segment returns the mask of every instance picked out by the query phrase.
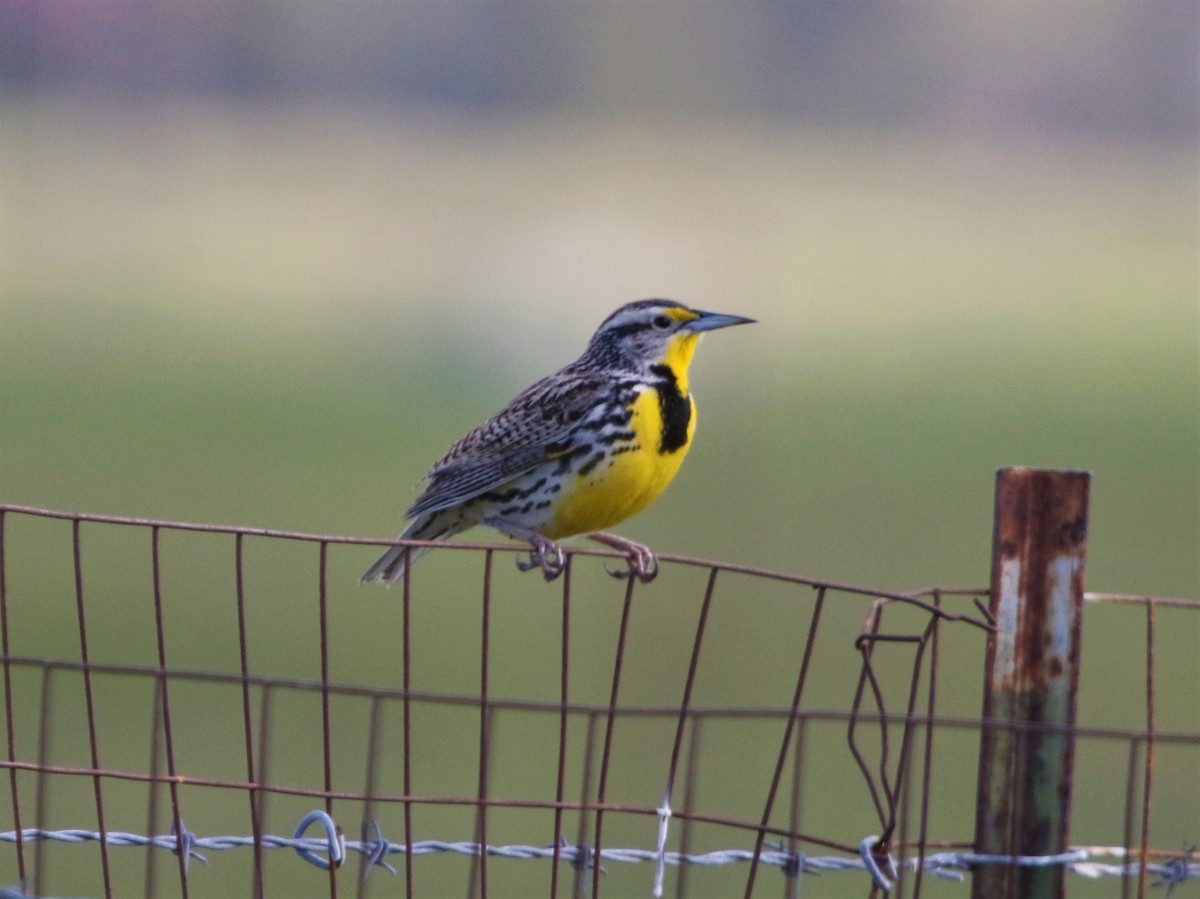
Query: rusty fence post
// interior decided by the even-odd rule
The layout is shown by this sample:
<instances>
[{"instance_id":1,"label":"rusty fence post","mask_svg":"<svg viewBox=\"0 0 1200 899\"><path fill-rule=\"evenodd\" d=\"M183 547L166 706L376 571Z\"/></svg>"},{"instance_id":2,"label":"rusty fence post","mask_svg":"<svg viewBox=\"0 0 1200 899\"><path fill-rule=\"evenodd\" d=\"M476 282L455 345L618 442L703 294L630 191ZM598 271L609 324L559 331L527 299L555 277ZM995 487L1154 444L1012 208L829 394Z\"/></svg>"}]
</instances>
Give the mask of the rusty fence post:
<instances>
[{"instance_id":1,"label":"rusty fence post","mask_svg":"<svg viewBox=\"0 0 1200 899\"><path fill-rule=\"evenodd\" d=\"M1023 857L1051 855L1067 850L1071 795L1090 475L1085 472L1040 470L1015 467L997 471L990 604L997 628L988 639L978 783L975 852ZM1041 867L987 864L974 869L971 899L1061 899L1065 894L1065 866Z\"/></svg>"}]
</instances>

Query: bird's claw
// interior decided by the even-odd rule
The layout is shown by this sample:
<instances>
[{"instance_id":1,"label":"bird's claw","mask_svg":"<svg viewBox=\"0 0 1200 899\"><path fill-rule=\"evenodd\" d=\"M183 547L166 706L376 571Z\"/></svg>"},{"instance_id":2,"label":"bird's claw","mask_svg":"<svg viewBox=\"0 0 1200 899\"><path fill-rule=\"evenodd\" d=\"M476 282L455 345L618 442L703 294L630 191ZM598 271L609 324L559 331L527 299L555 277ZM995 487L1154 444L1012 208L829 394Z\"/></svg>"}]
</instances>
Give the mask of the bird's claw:
<instances>
[{"instance_id":1,"label":"bird's claw","mask_svg":"<svg viewBox=\"0 0 1200 899\"><path fill-rule=\"evenodd\" d=\"M515 561L518 569L524 572L540 568L547 583L556 579L564 572L566 565L566 557L561 547L549 540L545 540L532 543L528 562L519 558Z\"/></svg>"},{"instance_id":2,"label":"bird's claw","mask_svg":"<svg viewBox=\"0 0 1200 899\"><path fill-rule=\"evenodd\" d=\"M612 576L619 579L627 579L635 576L641 583L648 583L654 580L660 570L658 560L654 553L645 546L634 544L629 547L626 559L627 567L623 570L614 570L605 565L605 570Z\"/></svg>"}]
</instances>

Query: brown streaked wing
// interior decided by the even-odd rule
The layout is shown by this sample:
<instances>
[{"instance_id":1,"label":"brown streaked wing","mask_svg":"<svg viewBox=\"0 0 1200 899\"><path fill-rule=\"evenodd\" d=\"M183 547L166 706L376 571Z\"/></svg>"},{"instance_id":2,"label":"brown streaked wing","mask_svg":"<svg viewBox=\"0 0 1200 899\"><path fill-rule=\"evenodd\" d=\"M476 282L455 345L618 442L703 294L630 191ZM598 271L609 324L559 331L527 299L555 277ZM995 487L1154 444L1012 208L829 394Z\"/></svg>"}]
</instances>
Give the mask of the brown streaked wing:
<instances>
[{"instance_id":1,"label":"brown streaked wing","mask_svg":"<svg viewBox=\"0 0 1200 899\"><path fill-rule=\"evenodd\" d=\"M457 505L489 491L573 448L573 438L590 410L608 397L612 390L611 380L603 374L562 371L536 383L519 395L499 413L461 438L428 472L426 488L405 514L406 518L439 511Z\"/></svg>"}]
</instances>

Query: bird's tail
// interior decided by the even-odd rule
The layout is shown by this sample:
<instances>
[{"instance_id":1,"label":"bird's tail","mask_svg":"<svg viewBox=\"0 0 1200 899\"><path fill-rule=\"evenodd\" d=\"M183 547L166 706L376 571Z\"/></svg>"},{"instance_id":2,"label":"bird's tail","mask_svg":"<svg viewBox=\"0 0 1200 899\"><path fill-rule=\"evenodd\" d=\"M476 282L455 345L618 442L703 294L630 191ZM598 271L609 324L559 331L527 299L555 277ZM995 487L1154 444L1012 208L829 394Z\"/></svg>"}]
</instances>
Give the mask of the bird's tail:
<instances>
[{"instance_id":1,"label":"bird's tail","mask_svg":"<svg viewBox=\"0 0 1200 899\"><path fill-rule=\"evenodd\" d=\"M446 510L439 512L420 516L412 521L399 536L399 539L431 540L436 541L448 539L468 527L459 510ZM402 579L407 564L411 565L428 551L429 547L414 547L395 546L389 547L363 575L360 582L365 583L375 580L389 587Z\"/></svg>"}]
</instances>

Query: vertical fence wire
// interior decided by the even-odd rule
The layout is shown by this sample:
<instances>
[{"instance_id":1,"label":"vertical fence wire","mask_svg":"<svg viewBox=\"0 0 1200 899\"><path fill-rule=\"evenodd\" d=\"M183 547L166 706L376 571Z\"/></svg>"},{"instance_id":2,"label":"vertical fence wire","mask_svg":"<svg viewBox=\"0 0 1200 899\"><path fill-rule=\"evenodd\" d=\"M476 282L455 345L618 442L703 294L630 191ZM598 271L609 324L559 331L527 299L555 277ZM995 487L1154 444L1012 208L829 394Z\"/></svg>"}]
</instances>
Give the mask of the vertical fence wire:
<instances>
[{"instance_id":1,"label":"vertical fence wire","mask_svg":"<svg viewBox=\"0 0 1200 899\"><path fill-rule=\"evenodd\" d=\"M165 753L172 818L173 831L181 841L184 831L180 802L169 692L169 683L163 608L162 581L160 558L160 528L151 528L153 597L157 655L160 675L155 679L161 705L161 723ZM188 852L179 850L176 854L181 893L185 899L189 896L188 879Z\"/></svg>"},{"instance_id":2,"label":"vertical fence wire","mask_svg":"<svg viewBox=\"0 0 1200 899\"><path fill-rule=\"evenodd\" d=\"M704 716L698 714L689 716L690 725L687 749L682 810L682 824L680 829L679 852L685 855L691 853L694 828L693 816L697 808L698 790L698 772L700 764L701 744ZM683 899L687 896L689 867L685 865L679 867L677 873L676 898Z\"/></svg>"},{"instance_id":3,"label":"vertical fence wire","mask_svg":"<svg viewBox=\"0 0 1200 899\"><path fill-rule=\"evenodd\" d=\"M333 818L332 775L332 764L330 698L328 611L328 541L319 541L318 598L321 715L322 721L322 752L323 784L326 795L324 802L326 814ZM337 899L337 876L338 866L331 858L328 868L330 899Z\"/></svg>"},{"instance_id":4,"label":"vertical fence wire","mask_svg":"<svg viewBox=\"0 0 1200 899\"><path fill-rule=\"evenodd\" d=\"M6 748L7 760L11 764L16 762L15 724L9 628L7 581L7 566L5 528L7 515L6 510L0 509L0 650L3 654L3 671L6 735ZM11 807L14 825L17 832L16 847L18 875L23 883L27 876L19 793L18 771L16 767L10 767L8 774Z\"/></svg>"},{"instance_id":5,"label":"vertical fence wire","mask_svg":"<svg viewBox=\"0 0 1200 899\"><path fill-rule=\"evenodd\" d=\"M610 769L618 707L621 678L635 586L638 580L631 575L626 581L617 641L609 703L606 718L597 792L594 831L594 843L593 852L599 853L603 846L602 832L604 811L603 807L607 800ZM592 897L600 897L601 868L598 862L593 866L592 883Z\"/></svg>"},{"instance_id":6,"label":"vertical fence wire","mask_svg":"<svg viewBox=\"0 0 1200 899\"><path fill-rule=\"evenodd\" d=\"M43 713L39 719L37 755L39 770L46 770L49 766L50 750L52 738L53 716ZM35 812L35 826L40 829L48 826L49 788L50 777L38 777L36 781ZM43 668L40 682L39 709L52 709L56 668L48 666ZM35 894L43 893L43 878L46 868L45 859L47 845L45 841L36 841L35 846L33 873L34 877L33 890Z\"/></svg>"},{"instance_id":7,"label":"vertical fence wire","mask_svg":"<svg viewBox=\"0 0 1200 899\"><path fill-rule=\"evenodd\" d=\"M718 568L710 569L694 634L679 714L676 724L665 789L664 801L669 807L674 791L674 786L686 729L691 722L691 742L688 754L683 811L684 823L681 838L681 853L689 852L691 832L690 821L695 795L695 767L699 742L700 719L692 715L692 698L699 661L718 575ZM678 875L680 881L678 894L682 896L686 881L686 869L681 869Z\"/></svg>"},{"instance_id":8,"label":"vertical fence wire","mask_svg":"<svg viewBox=\"0 0 1200 899\"><path fill-rule=\"evenodd\" d=\"M588 809L591 802L592 786L595 776L595 765L597 734L599 723L599 713L591 712L586 717L587 722L584 739L584 756L580 773L580 788L578 808L582 810ZM578 863L573 866L572 899L580 899L586 895L591 874L591 865L584 863ZM575 846L583 848L585 856L590 856L593 847L589 845L591 839L590 825L593 819L590 814L582 813L578 817L578 823L575 839Z\"/></svg>"},{"instance_id":9,"label":"vertical fence wire","mask_svg":"<svg viewBox=\"0 0 1200 899\"><path fill-rule=\"evenodd\" d=\"M684 732L691 714L692 697L699 660L718 574L718 569L712 568L709 574L693 639L679 715L677 720L667 776L664 802L670 803L684 739Z\"/></svg>"},{"instance_id":10,"label":"vertical fence wire","mask_svg":"<svg viewBox=\"0 0 1200 899\"><path fill-rule=\"evenodd\" d=\"M489 697L492 574L493 554L489 549L484 556L483 587L481 601L478 765L475 840L478 846L488 846L487 820L492 737L491 725L492 717ZM486 851L472 857L467 895L487 899L488 859Z\"/></svg>"},{"instance_id":11,"label":"vertical fence wire","mask_svg":"<svg viewBox=\"0 0 1200 899\"><path fill-rule=\"evenodd\" d=\"M244 533L234 534L236 619L239 653L240 679L243 721L243 732L247 781L250 785L246 793L253 844L253 896L259 899L264 895L261 796L255 785L258 774L255 762L254 733L248 649L244 568Z\"/></svg>"},{"instance_id":12,"label":"vertical fence wire","mask_svg":"<svg viewBox=\"0 0 1200 899\"><path fill-rule=\"evenodd\" d=\"M383 701L382 697L376 695L371 698L369 708L369 717L365 771L363 814L361 829L362 839L367 840L371 834L371 822L375 821L376 796L379 792L378 777L379 761L382 737ZM365 899L368 887L368 876L371 872L372 864L368 856L364 855L360 860L356 889L356 899Z\"/></svg>"},{"instance_id":13,"label":"vertical fence wire","mask_svg":"<svg viewBox=\"0 0 1200 899\"><path fill-rule=\"evenodd\" d=\"M411 675L411 568L412 560L411 549L406 547L404 551L404 563L402 583L402 706L403 720L402 743L402 788L405 799L403 803L405 895L407 899L414 899L413 859L413 832L412 803L408 797L413 796L412 777L412 758Z\"/></svg>"},{"instance_id":14,"label":"vertical fence wire","mask_svg":"<svg viewBox=\"0 0 1200 899\"><path fill-rule=\"evenodd\" d=\"M934 735L934 728L939 670L939 639L941 620L934 616L929 642L930 650L930 672L925 713L926 723L923 728L925 738L922 765L922 790L920 802L917 854L922 859L926 854L931 803ZM915 895L920 895L925 866L919 865L915 871L913 889ZM931 598L935 609L941 610L941 591L935 590Z\"/></svg>"},{"instance_id":15,"label":"vertical fence wire","mask_svg":"<svg viewBox=\"0 0 1200 899\"><path fill-rule=\"evenodd\" d=\"M163 677L155 678L151 715L152 719L149 737L149 769L152 779L148 785L147 818L148 833L159 833L159 822L158 807L161 782L159 778L162 766L160 757L162 704L160 695ZM157 881L158 854L148 850L145 855L144 878L144 895L153 896L158 894Z\"/></svg>"},{"instance_id":16,"label":"vertical fence wire","mask_svg":"<svg viewBox=\"0 0 1200 899\"><path fill-rule=\"evenodd\" d=\"M1145 706L1146 711L1145 766L1143 776L1143 797L1141 817L1139 885L1138 890L1139 899L1144 899L1148 881L1147 864L1148 860L1150 824L1152 806L1151 802L1154 760L1155 708L1155 603L1147 601L1145 605L1146 617L1145 687L1146 691Z\"/></svg>"},{"instance_id":17,"label":"vertical fence wire","mask_svg":"<svg viewBox=\"0 0 1200 899\"><path fill-rule=\"evenodd\" d=\"M255 744L258 748L257 755L257 769L252 776L251 783L261 785L271 784L271 757L272 743L270 738L274 698L276 687L268 683L260 688L260 701ZM268 818L268 803L273 792L267 788L248 791L253 801L253 812L261 828L265 829ZM266 883L265 854L261 852L260 846L265 848L260 836L256 835L255 843L254 878L256 889L260 890L260 895L267 895Z\"/></svg>"},{"instance_id":18,"label":"vertical fence wire","mask_svg":"<svg viewBox=\"0 0 1200 899\"><path fill-rule=\"evenodd\" d=\"M569 684L571 580L572 576L572 558L566 557L562 575L560 659L560 680L559 689L560 703L553 825L553 850L550 875L550 899L557 899L559 892L559 874L563 836L563 822L567 767L568 738L570 717L569 710L570 695Z\"/></svg>"},{"instance_id":19,"label":"vertical fence wire","mask_svg":"<svg viewBox=\"0 0 1200 899\"><path fill-rule=\"evenodd\" d=\"M98 830L101 835L100 848L104 893L107 899L113 896L101 776L99 772L100 766L94 694L91 674L83 582L81 535L81 520L75 517L72 521L72 542L77 620L80 648L81 669L85 698L89 753L92 767L96 773L92 775L93 788Z\"/></svg>"},{"instance_id":20,"label":"vertical fence wire","mask_svg":"<svg viewBox=\"0 0 1200 899\"><path fill-rule=\"evenodd\" d=\"M789 832L784 844L790 857L797 858L800 846L797 836L801 831L804 800L804 786L806 741L808 726L806 718L802 718L797 722L794 743L792 771L792 783L789 806L788 827ZM785 899L794 899L799 895L801 876L800 864L796 863L785 871Z\"/></svg>"}]
</instances>

